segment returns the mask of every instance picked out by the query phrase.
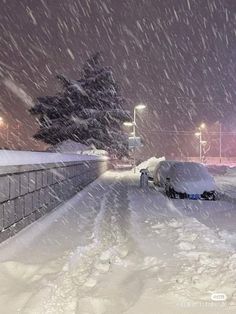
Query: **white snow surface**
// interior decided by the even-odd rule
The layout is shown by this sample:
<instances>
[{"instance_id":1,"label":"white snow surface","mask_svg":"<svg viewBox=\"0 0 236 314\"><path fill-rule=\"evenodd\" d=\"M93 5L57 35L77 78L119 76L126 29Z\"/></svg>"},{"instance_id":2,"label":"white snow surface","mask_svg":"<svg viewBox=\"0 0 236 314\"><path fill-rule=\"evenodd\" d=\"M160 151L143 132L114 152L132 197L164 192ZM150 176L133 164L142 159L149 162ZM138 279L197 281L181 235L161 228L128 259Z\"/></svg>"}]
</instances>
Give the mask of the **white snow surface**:
<instances>
[{"instance_id":1,"label":"white snow surface","mask_svg":"<svg viewBox=\"0 0 236 314\"><path fill-rule=\"evenodd\" d=\"M103 156L107 156L109 155L107 151L105 150L93 148L85 150L82 153L85 155L90 155Z\"/></svg>"},{"instance_id":2,"label":"white snow surface","mask_svg":"<svg viewBox=\"0 0 236 314\"><path fill-rule=\"evenodd\" d=\"M48 150L48 151L52 152L69 153L78 153L82 152L87 149L89 149L89 146L83 144L78 142L76 142L72 140L67 140L65 141L64 141L55 145L49 147Z\"/></svg>"},{"instance_id":3,"label":"white snow surface","mask_svg":"<svg viewBox=\"0 0 236 314\"><path fill-rule=\"evenodd\" d=\"M149 158L148 160L144 161L137 166L138 171L139 170L144 169L148 169L150 175L153 176L154 174L155 169L160 162L165 160L165 157L159 157L161 158L154 157Z\"/></svg>"},{"instance_id":4,"label":"white snow surface","mask_svg":"<svg viewBox=\"0 0 236 314\"><path fill-rule=\"evenodd\" d=\"M117 314L174 314L221 314L236 313L236 243L232 240L236 218L236 204L222 200L213 202L184 200L169 200L161 191L152 185L145 190L139 189L139 177L130 171L116 172L109 171L69 201L0 245L0 309L3 314L15 313L32 314L42 313ZM224 297L224 301L216 301L217 296Z\"/></svg>"},{"instance_id":5,"label":"white snow surface","mask_svg":"<svg viewBox=\"0 0 236 314\"><path fill-rule=\"evenodd\" d=\"M63 162L78 161L82 161L102 159L106 159L107 157L98 156L94 155L84 155L60 153L35 152L27 151L18 151L4 150L0 150L0 166L20 165L33 164L39 164L50 163Z\"/></svg>"},{"instance_id":6,"label":"white snow surface","mask_svg":"<svg viewBox=\"0 0 236 314\"><path fill-rule=\"evenodd\" d=\"M67 140L55 145L48 148L48 151L52 152L63 153L82 154L87 155L104 156L108 156L108 152L104 150L100 149L98 149L93 145L88 146L78 142L76 142L72 140Z\"/></svg>"}]
</instances>

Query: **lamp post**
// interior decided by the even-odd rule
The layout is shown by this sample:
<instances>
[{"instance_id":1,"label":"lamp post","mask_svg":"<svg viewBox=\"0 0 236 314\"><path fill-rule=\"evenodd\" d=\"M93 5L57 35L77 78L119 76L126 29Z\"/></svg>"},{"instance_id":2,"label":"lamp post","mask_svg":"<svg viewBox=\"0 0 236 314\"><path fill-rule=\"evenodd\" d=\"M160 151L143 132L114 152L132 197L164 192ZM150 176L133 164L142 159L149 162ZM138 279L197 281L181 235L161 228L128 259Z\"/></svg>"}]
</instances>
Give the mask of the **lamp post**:
<instances>
[{"instance_id":1,"label":"lamp post","mask_svg":"<svg viewBox=\"0 0 236 314\"><path fill-rule=\"evenodd\" d=\"M146 105L145 105L141 103L137 105L136 105L133 110L133 121L131 122L124 122L124 125L127 126L131 126L133 127L132 132L132 136L134 139L133 156L133 164L134 174L136 171L136 148L135 144L136 134L136 112L142 110L146 108Z\"/></svg>"},{"instance_id":2,"label":"lamp post","mask_svg":"<svg viewBox=\"0 0 236 314\"><path fill-rule=\"evenodd\" d=\"M221 165L222 159L222 125L223 124L219 123L220 128L219 135L219 142L220 140L219 147L219 151L220 159L219 157L220 160L219 161Z\"/></svg>"},{"instance_id":3,"label":"lamp post","mask_svg":"<svg viewBox=\"0 0 236 314\"><path fill-rule=\"evenodd\" d=\"M203 141L202 138L202 130L205 129L206 126L205 123L202 123L198 128L199 131L194 134L198 137L199 137L199 159L201 164L202 160L202 146L207 143L205 142L207 141Z\"/></svg>"},{"instance_id":4,"label":"lamp post","mask_svg":"<svg viewBox=\"0 0 236 314\"><path fill-rule=\"evenodd\" d=\"M133 120L134 124L133 122L133 133L134 139L135 141L136 135L136 111L142 110L146 108L146 105L145 105L141 103L139 104L134 107L133 116L134 117ZM134 157L134 174L136 171L136 146L134 146L133 159Z\"/></svg>"}]
</instances>

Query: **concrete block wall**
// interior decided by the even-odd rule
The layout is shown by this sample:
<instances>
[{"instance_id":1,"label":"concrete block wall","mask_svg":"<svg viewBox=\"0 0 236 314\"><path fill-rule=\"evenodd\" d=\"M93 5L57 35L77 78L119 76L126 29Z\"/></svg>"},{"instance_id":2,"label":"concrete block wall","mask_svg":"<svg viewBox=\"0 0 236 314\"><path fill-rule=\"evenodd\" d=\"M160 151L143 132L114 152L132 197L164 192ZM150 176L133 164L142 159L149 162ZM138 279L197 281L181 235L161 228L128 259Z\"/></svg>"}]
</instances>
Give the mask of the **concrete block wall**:
<instances>
[{"instance_id":1,"label":"concrete block wall","mask_svg":"<svg viewBox=\"0 0 236 314\"><path fill-rule=\"evenodd\" d=\"M107 170L108 166L107 160L101 159L85 161L58 163L25 165L15 166L0 166L0 242L1 242L12 236L25 227L70 198L98 177Z\"/></svg>"}]
</instances>

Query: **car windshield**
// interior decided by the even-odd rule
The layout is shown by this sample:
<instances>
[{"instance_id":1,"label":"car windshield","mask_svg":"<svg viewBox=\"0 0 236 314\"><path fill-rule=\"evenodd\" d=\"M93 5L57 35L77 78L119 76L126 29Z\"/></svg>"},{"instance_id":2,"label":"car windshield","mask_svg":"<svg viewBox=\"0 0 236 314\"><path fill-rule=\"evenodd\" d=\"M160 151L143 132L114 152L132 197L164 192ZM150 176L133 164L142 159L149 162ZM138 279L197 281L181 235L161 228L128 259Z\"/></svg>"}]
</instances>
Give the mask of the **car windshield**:
<instances>
[{"instance_id":1,"label":"car windshield","mask_svg":"<svg viewBox=\"0 0 236 314\"><path fill-rule=\"evenodd\" d=\"M205 167L199 164L189 163L177 163L172 166L171 175L173 180L174 179L180 181L196 181L203 180L209 178L209 175Z\"/></svg>"}]
</instances>

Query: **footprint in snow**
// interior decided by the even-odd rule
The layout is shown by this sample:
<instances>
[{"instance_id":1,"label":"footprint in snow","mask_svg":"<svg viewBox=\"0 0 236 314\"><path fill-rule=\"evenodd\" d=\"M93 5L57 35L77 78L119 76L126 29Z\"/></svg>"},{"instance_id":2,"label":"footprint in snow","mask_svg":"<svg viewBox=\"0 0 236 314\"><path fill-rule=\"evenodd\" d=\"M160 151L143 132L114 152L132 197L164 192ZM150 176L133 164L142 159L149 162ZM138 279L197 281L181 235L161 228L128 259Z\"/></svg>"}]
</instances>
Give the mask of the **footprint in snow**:
<instances>
[{"instance_id":1,"label":"footprint in snow","mask_svg":"<svg viewBox=\"0 0 236 314\"><path fill-rule=\"evenodd\" d=\"M97 263L95 266L96 269L103 273L105 273L109 271L110 267L110 263Z\"/></svg>"},{"instance_id":2,"label":"footprint in snow","mask_svg":"<svg viewBox=\"0 0 236 314\"><path fill-rule=\"evenodd\" d=\"M106 261L110 260L111 256L111 252L112 251L108 250L103 252L102 253L100 256L100 260L102 261Z\"/></svg>"},{"instance_id":3,"label":"footprint in snow","mask_svg":"<svg viewBox=\"0 0 236 314\"><path fill-rule=\"evenodd\" d=\"M182 223L179 222L175 220L173 220L168 223L169 226L174 228L178 228L182 227Z\"/></svg>"},{"instance_id":4,"label":"footprint in snow","mask_svg":"<svg viewBox=\"0 0 236 314\"><path fill-rule=\"evenodd\" d=\"M152 225L151 228L154 229L163 229L164 228L164 224L160 223L158 224Z\"/></svg>"},{"instance_id":5,"label":"footprint in snow","mask_svg":"<svg viewBox=\"0 0 236 314\"><path fill-rule=\"evenodd\" d=\"M97 282L98 281L94 278L90 277L85 283L84 286L89 287L87 288L92 288L96 286Z\"/></svg>"},{"instance_id":6,"label":"footprint in snow","mask_svg":"<svg viewBox=\"0 0 236 314\"><path fill-rule=\"evenodd\" d=\"M188 242L180 242L178 245L178 246L181 250L186 251L194 250L196 248L195 245L192 244Z\"/></svg>"}]
</instances>

